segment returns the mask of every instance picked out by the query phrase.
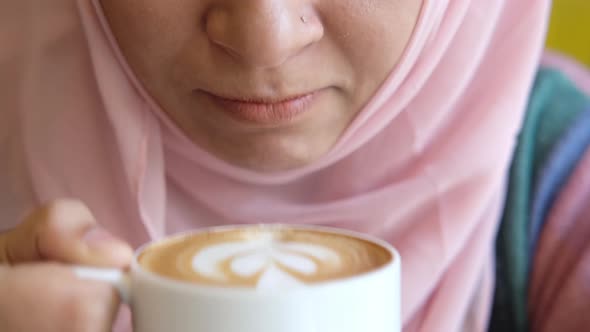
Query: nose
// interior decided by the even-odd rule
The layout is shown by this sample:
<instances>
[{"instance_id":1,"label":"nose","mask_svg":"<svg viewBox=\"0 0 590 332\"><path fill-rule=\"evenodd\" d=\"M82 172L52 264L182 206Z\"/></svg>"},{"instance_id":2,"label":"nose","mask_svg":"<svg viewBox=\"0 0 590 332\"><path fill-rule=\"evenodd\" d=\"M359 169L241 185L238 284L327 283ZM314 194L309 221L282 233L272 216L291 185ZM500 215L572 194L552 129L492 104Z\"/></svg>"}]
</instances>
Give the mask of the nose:
<instances>
[{"instance_id":1,"label":"nose","mask_svg":"<svg viewBox=\"0 0 590 332\"><path fill-rule=\"evenodd\" d=\"M266 68L277 67L299 53L304 49L320 40L323 36L324 32L323 26L318 16L312 8L302 7L302 0L225 0L209 8L205 16L205 27L208 38L215 45L229 55L248 65L260 68Z\"/></svg>"}]
</instances>

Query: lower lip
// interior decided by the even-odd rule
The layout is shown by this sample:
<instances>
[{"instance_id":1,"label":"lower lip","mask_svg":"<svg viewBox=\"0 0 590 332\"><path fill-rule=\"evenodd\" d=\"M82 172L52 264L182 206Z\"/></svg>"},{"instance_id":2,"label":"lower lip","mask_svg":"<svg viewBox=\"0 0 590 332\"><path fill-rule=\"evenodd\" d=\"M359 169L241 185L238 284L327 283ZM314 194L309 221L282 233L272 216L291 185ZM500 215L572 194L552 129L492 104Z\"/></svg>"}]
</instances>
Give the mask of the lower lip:
<instances>
[{"instance_id":1,"label":"lower lip","mask_svg":"<svg viewBox=\"0 0 590 332\"><path fill-rule=\"evenodd\" d=\"M248 102L226 99L212 95L207 95L228 114L239 121L263 125L278 125L292 122L310 110L312 103L316 96L316 92L279 102L273 103Z\"/></svg>"}]
</instances>

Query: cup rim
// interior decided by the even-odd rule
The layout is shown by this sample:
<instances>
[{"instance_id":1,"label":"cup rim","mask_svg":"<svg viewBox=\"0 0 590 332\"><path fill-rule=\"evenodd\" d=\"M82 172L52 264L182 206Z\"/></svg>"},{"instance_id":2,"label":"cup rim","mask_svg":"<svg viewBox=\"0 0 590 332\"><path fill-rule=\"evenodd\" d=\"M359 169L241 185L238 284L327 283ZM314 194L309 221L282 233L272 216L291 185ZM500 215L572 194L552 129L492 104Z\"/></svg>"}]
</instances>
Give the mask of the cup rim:
<instances>
[{"instance_id":1,"label":"cup rim","mask_svg":"<svg viewBox=\"0 0 590 332\"><path fill-rule=\"evenodd\" d=\"M147 242L139 247L135 252L131 267L131 271L143 279L155 282L168 288L174 288L184 291L204 293L227 294L233 296L239 295L289 293L312 290L322 289L378 276L390 269L401 265L401 256L395 247L386 241L368 234L350 230L326 226L294 224L242 224L238 225L227 225L208 227L172 234L157 240ZM247 287L237 287L201 284L193 282L179 280L163 276L142 267L138 259L145 249L159 243L177 238L211 232L220 232L244 229L251 229L257 227L268 229L285 228L303 231L313 231L349 237L376 245L387 252L390 256L387 262L369 271L346 277L307 284L303 287L290 287L278 289L262 289Z\"/></svg>"}]
</instances>

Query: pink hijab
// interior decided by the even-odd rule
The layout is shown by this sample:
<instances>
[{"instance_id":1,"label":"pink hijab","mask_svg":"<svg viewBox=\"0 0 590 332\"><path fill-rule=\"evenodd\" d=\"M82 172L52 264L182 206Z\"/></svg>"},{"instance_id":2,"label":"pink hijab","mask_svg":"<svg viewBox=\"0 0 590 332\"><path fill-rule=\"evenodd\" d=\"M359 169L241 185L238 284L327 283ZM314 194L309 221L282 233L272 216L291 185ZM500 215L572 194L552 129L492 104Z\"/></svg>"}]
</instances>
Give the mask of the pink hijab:
<instances>
[{"instance_id":1,"label":"pink hijab","mask_svg":"<svg viewBox=\"0 0 590 332\"><path fill-rule=\"evenodd\" d=\"M260 174L230 166L191 143L163 114L138 83L120 55L98 5L91 0L3 1L0 8L0 127L4 123L14 139L9 173L16 192L11 198L14 211L58 197L77 197L88 204L105 227L136 245L177 231L220 224L265 223L319 224L347 228L376 235L393 243L403 256L403 314L405 331L485 331L493 288L494 237L502 207L508 167L542 49L549 8L549 0L425 0L419 22L404 57L383 86L326 157L307 167L279 174Z\"/></svg>"}]
</instances>

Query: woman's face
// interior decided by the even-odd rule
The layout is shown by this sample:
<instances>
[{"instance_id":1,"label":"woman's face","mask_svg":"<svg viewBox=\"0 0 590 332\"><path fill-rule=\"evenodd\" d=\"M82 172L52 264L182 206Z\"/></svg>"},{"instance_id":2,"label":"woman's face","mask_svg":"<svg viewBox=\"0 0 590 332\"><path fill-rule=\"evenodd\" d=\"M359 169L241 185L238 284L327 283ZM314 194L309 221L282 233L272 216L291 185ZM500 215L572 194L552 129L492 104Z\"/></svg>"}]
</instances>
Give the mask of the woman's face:
<instances>
[{"instance_id":1,"label":"woman's face","mask_svg":"<svg viewBox=\"0 0 590 332\"><path fill-rule=\"evenodd\" d=\"M415 26L422 4L420 0L103 0L102 4L113 31L128 62L150 94L193 141L217 156L233 164L254 170L271 172L296 168L314 161L328 151L386 78L401 57Z\"/></svg>"}]
</instances>

